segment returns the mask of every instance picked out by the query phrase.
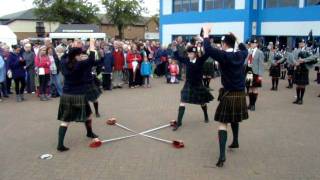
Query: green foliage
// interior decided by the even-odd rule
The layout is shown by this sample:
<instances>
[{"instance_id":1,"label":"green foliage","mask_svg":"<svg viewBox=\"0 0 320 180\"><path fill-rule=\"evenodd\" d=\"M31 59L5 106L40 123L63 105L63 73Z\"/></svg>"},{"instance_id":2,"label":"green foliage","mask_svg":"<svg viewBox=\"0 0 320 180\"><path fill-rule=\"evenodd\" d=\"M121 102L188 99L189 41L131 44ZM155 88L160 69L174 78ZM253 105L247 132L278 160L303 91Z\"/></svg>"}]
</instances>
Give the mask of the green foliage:
<instances>
[{"instance_id":1,"label":"green foliage","mask_svg":"<svg viewBox=\"0 0 320 180\"><path fill-rule=\"evenodd\" d=\"M45 21L56 21L62 23L71 23L76 24L74 23L84 24L95 23L99 23L99 20L97 16L99 9L98 7L87 0L34 0L33 2L36 7L35 11L35 15L39 18Z\"/></svg>"},{"instance_id":2,"label":"green foliage","mask_svg":"<svg viewBox=\"0 0 320 180\"><path fill-rule=\"evenodd\" d=\"M123 39L123 29L127 26L132 24L135 22L140 21L138 20L142 17L141 14L148 11L140 5L143 4L143 0L102 0L102 4L105 6L106 10L106 17L111 21L109 22L115 25L116 25L119 32L119 38Z\"/></svg>"}]
</instances>

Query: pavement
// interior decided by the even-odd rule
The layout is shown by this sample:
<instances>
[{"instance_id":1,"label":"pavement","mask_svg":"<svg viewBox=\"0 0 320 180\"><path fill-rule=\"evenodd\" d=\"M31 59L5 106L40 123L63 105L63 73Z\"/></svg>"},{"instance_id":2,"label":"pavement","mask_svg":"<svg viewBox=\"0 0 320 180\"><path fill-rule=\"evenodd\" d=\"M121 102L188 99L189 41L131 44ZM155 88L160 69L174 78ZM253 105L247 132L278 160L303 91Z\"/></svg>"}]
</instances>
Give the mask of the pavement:
<instances>
[{"instance_id":1,"label":"pavement","mask_svg":"<svg viewBox=\"0 0 320 180\"><path fill-rule=\"evenodd\" d=\"M296 89L286 89L287 81L280 80L279 92L270 91L270 79L265 74L263 87L260 91L255 112L250 112L249 119L240 124L240 149L227 152L227 160L224 167L219 169L215 167L219 151L217 133L217 123L212 120L217 104L216 99L208 105L211 123L206 124L200 106L187 105L182 127L175 133L169 127L150 134L170 140L183 140L186 148L176 149L169 145L140 136L115 142L105 144L96 149L88 148L91 140L86 137L84 125L79 123L70 124L65 140L65 146L72 148L67 152L61 153L56 151L57 139L57 134L59 123L56 119L59 99L53 99L48 102L41 102L33 95L26 95L27 101L17 104L13 96L0 103L0 180L124 180L212 180L216 179L265 180L315 180L320 179L320 148L319 144L320 130L320 100L317 96L320 92L320 87L313 82L307 88L303 106L293 104ZM95 118L93 123L94 131L103 139L113 138L131 134L119 128L106 125L106 120L111 117L116 117L118 122L137 131L141 131L163 125L176 118L180 95L183 82L177 85L167 85L164 79L152 79L152 88L148 89L143 88L133 89L124 88L106 92L99 99L102 118ZM216 98L221 81L217 79L210 85L214 89L213 93ZM47 153L52 154L53 158L49 160L41 160L39 156ZM232 134L229 126L228 141L228 145L232 140ZM311 72L311 81L315 78L315 73Z\"/></svg>"}]
</instances>

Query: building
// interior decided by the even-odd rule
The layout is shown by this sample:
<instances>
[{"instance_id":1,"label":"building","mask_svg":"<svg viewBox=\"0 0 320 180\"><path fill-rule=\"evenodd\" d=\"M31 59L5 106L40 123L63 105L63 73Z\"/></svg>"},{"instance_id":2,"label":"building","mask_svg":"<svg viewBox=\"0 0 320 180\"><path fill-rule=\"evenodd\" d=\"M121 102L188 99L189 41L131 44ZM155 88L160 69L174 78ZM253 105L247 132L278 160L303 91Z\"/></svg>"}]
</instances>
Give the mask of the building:
<instances>
[{"instance_id":1,"label":"building","mask_svg":"<svg viewBox=\"0 0 320 180\"><path fill-rule=\"evenodd\" d=\"M132 24L124 28L124 38L127 39L159 39L159 26L155 20L155 19L148 17L144 17L139 20L139 21ZM110 37L118 37L119 35L118 31L116 26L111 23L104 15L101 15L100 20L101 18L101 31L106 33Z\"/></svg>"},{"instance_id":2,"label":"building","mask_svg":"<svg viewBox=\"0 0 320 180\"><path fill-rule=\"evenodd\" d=\"M55 32L60 25L60 23L56 22L44 22L40 20L36 17L34 13L34 9L29 9L27 10L18 12L0 17L0 24L9 26L12 31L16 34L19 40L27 38L32 38L39 37L36 30L43 29L40 31L44 31L44 36L48 36L50 33ZM144 17L139 20L131 25L126 27L124 31L124 39L159 39L159 26L157 22L154 18L148 17ZM101 20L101 24L99 26L101 32L106 33L108 38L113 38L118 36L118 32L116 26L110 23L110 21L102 14L98 16Z\"/></svg>"},{"instance_id":3,"label":"building","mask_svg":"<svg viewBox=\"0 0 320 180\"><path fill-rule=\"evenodd\" d=\"M49 34L49 37L52 39L85 39L85 40L90 38L101 39L105 39L106 37L106 33L103 33L99 30L102 29L98 26L93 24L60 24L60 25L55 32Z\"/></svg>"},{"instance_id":4,"label":"building","mask_svg":"<svg viewBox=\"0 0 320 180\"><path fill-rule=\"evenodd\" d=\"M45 32L44 36L48 35L48 33L53 32L58 28L59 24L58 22L45 22L41 21L35 17L34 13L34 9L27 9L29 10L21 11L16 13L10 14L0 17L0 24L7 25L17 36L18 40L33 37L31 38L38 37L38 36L36 32L37 27L41 29L42 28Z\"/></svg>"},{"instance_id":5,"label":"building","mask_svg":"<svg viewBox=\"0 0 320 180\"><path fill-rule=\"evenodd\" d=\"M260 37L261 41L267 42L279 40L282 43L287 43L291 46L294 46L296 37L307 36L311 29L314 36L320 36L320 0L218 0L160 0L160 39L163 44L169 44L176 36L180 35L189 40L191 36L198 35L204 23L213 23L213 34L219 36L232 32L236 35L239 41L245 41L253 36Z\"/></svg>"}]
</instances>

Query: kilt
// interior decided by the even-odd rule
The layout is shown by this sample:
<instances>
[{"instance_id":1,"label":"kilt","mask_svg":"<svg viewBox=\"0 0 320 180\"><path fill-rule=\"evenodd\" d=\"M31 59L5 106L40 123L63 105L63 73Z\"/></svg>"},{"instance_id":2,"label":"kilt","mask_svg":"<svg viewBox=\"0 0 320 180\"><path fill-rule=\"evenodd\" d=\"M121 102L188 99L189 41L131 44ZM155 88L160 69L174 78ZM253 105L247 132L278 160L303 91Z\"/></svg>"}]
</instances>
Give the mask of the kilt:
<instances>
[{"instance_id":1,"label":"kilt","mask_svg":"<svg viewBox=\"0 0 320 180\"><path fill-rule=\"evenodd\" d=\"M281 69L280 65L276 65L278 66L271 66L269 71L269 75L272 77L275 77L276 78L281 76Z\"/></svg>"},{"instance_id":2,"label":"kilt","mask_svg":"<svg viewBox=\"0 0 320 180\"><path fill-rule=\"evenodd\" d=\"M213 95L207 90L202 83L200 85L196 86L192 86L190 83L186 82L182 90L181 91L181 102L185 103L201 105L208 103L214 99Z\"/></svg>"},{"instance_id":3,"label":"kilt","mask_svg":"<svg viewBox=\"0 0 320 180\"><path fill-rule=\"evenodd\" d=\"M87 84L87 89L85 95L87 100L91 102L95 102L100 96L102 92L100 88L98 87L93 83L88 85Z\"/></svg>"},{"instance_id":4,"label":"kilt","mask_svg":"<svg viewBox=\"0 0 320 180\"><path fill-rule=\"evenodd\" d=\"M63 94L60 98L59 108L58 113L58 118L56 119L66 122L74 122L72 121L79 122L85 122L92 113L90 106L84 95L75 95Z\"/></svg>"},{"instance_id":5,"label":"kilt","mask_svg":"<svg viewBox=\"0 0 320 180\"><path fill-rule=\"evenodd\" d=\"M294 70L294 74L293 83L297 84L295 85L300 85L304 86L309 84L309 70L304 66L298 66L296 70Z\"/></svg>"},{"instance_id":6,"label":"kilt","mask_svg":"<svg viewBox=\"0 0 320 180\"><path fill-rule=\"evenodd\" d=\"M289 76L293 76L294 74L294 67L289 65L287 69L288 70L287 75Z\"/></svg>"},{"instance_id":7,"label":"kilt","mask_svg":"<svg viewBox=\"0 0 320 180\"><path fill-rule=\"evenodd\" d=\"M250 67L246 67L246 70L245 71L248 77L249 72L250 73L252 73L253 75L253 77L250 81L247 77L246 80L246 86L249 87L257 88L262 87L262 82L259 78L259 75L255 74L253 74L252 68Z\"/></svg>"},{"instance_id":8,"label":"kilt","mask_svg":"<svg viewBox=\"0 0 320 180\"><path fill-rule=\"evenodd\" d=\"M245 91L233 91L229 92L224 92L220 100L220 102L216 110L214 120L223 123L229 123L240 122L249 118L246 100L246 95Z\"/></svg>"}]
</instances>

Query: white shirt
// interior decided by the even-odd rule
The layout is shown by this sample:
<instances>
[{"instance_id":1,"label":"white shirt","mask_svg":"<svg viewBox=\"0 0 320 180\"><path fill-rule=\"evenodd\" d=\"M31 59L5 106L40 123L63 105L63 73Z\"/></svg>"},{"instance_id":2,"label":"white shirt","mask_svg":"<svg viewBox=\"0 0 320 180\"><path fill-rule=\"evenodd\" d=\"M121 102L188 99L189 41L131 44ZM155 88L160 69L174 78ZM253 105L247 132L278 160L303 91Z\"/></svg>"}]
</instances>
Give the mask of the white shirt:
<instances>
[{"instance_id":1,"label":"white shirt","mask_svg":"<svg viewBox=\"0 0 320 180\"><path fill-rule=\"evenodd\" d=\"M252 50L252 56L254 59L255 55L256 51L257 51L257 47L253 49Z\"/></svg>"},{"instance_id":2,"label":"white shirt","mask_svg":"<svg viewBox=\"0 0 320 180\"><path fill-rule=\"evenodd\" d=\"M234 49L233 48L229 48L224 51L228 52L234 52Z\"/></svg>"},{"instance_id":3,"label":"white shirt","mask_svg":"<svg viewBox=\"0 0 320 180\"><path fill-rule=\"evenodd\" d=\"M191 63L195 63L196 62L196 58L192 60L190 60Z\"/></svg>"}]
</instances>

